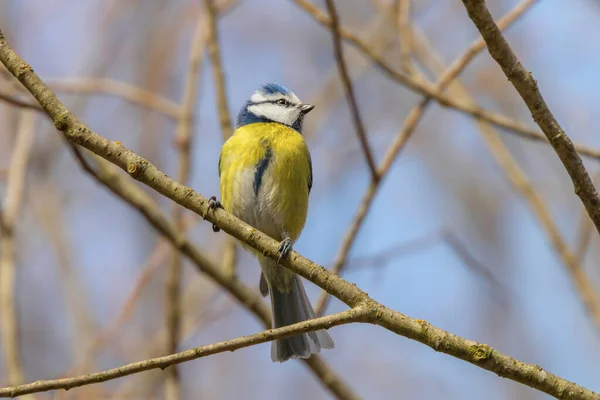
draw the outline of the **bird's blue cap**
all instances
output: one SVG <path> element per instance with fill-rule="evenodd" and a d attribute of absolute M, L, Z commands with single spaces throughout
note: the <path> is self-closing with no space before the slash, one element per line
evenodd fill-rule
<path fill-rule="evenodd" d="M 266 94 L 274 94 L 281 93 L 279 94 L 289 95 L 293 93 L 290 90 L 283 86 L 277 83 L 271 82 L 272 83 L 267 83 L 261 86 L 259 90 L 260 91 Z"/>

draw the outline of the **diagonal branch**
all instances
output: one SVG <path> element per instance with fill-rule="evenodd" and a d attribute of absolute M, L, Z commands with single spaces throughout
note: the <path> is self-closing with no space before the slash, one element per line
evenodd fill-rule
<path fill-rule="evenodd" d="M 491 55 L 500 66 L 507 77 L 523 99 L 530 111 L 534 120 L 541 128 L 563 164 L 573 182 L 575 193 L 579 196 L 596 228 L 600 233 L 600 198 L 572 142 L 563 130 L 546 104 L 531 73 L 525 69 L 503 36 L 486 6 L 484 0 L 463 0 L 469 16 L 481 34 Z"/>
<path fill-rule="evenodd" d="M 578 293 L 586 310 L 598 329 L 600 329 L 600 299 L 594 286 L 574 253 L 570 250 L 567 242 L 561 233 L 559 228 L 553 219 L 548 206 L 501 139 L 499 134 L 494 127 L 477 120 L 478 130 L 495 161 L 504 172 L 507 179 L 513 187 L 524 199 L 546 235 L 548 241 L 571 277 Z M 455 85 L 450 86 L 449 93 L 457 98 L 461 98 L 474 103 L 475 101 L 460 81 L 454 81 Z M 434 71 L 441 69 L 444 65 L 438 65 L 437 55 L 433 54 L 429 59 L 437 59 L 432 62 L 427 62 L 430 69 Z M 424 34 L 421 40 L 423 50 L 432 53 L 433 49 Z M 528 2 L 532 4 L 532 0 L 525 0 L 523 4 Z"/>
<path fill-rule="evenodd" d="M 438 102 L 441 106 L 451 108 L 466 114 L 478 120 L 484 121 L 505 129 L 522 137 L 532 140 L 548 142 L 547 138 L 536 130 L 529 128 L 523 124 L 502 114 L 492 112 L 477 106 L 457 100 L 436 90 L 433 86 L 425 81 L 396 70 L 391 66 L 376 53 L 371 45 L 345 29 L 341 26 L 339 30 L 342 38 L 352 44 L 375 64 L 385 74 L 409 89 L 426 96 L 430 96 L 434 100 Z M 292 0 L 309 14 L 318 22 L 327 28 L 331 29 L 331 20 L 327 15 L 307 0 Z M 587 153 L 592 158 L 600 159 L 598 152 L 582 147 L 577 149 L 583 154 Z"/>
<path fill-rule="evenodd" d="M 379 180 L 377 170 L 372 151 L 369 144 L 363 121 L 360 114 L 353 87 L 344 58 L 343 49 L 339 28 L 339 17 L 336 9 L 334 0 L 326 0 L 327 7 L 330 15 L 332 36 L 333 36 L 334 50 L 335 57 L 341 79 L 346 92 L 346 96 L 349 104 L 354 125 L 365 157 L 371 174 L 371 178 L 374 182 Z"/>
<path fill-rule="evenodd" d="M 364 321 L 367 315 L 367 309 L 362 306 L 343 312 L 275 329 L 271 329 L 255 334 L 196 348 L 162 357 L 155 358 L 96 373 L 70 378 L 42 381 L 38 381 L 30 384 L 0 389 L 0 397 L 15 397 L 27 394 L 60 389 L 68 390 L 73 388 L 107 381 L 153 369 L 164 369 L 185 362 L 228 351 L 232 352 L 236 350 L 301 333 L 322 329 L 328 329 L 335 326 Z"/>
<path fill-rule="evenodd" d="M 146 193 L 124 177 L 104 165 L 104 161 L 100 160 L 98 171 L 94 170 L 75 145 L 71 145 L 75 155 L 83 169 L 101 184 L 105 186 L 118 197 L 132 206 L 145 217 L 148 222 L 195 265 L 200 272 L 206 275 L 224 289 L 249 311 L 253 313 L 261 322 L 267 328 L 271 326 L 271 322 L 269 310 L 257 293 L 242 282 L 229 274 L 220 267 L 212 263 L 204 254 L 182 235 L 175 225 L 171 224 L 166 216 L 162 214 L 161 210 Z M 316 355 L 309 359 L 303 360 L 319 381 L 339 399 L 353 400 L 358 398 L 340 377 Z"/>
<path fill-rule="evenodd" d="M 351 249 L 378 190 L 380 182 L 371 182 L 361 201 L 354 216 L 350 227 L 344 237 L 332 268 L 333 274 L 339 274 L 344 267 Z M 412 135 L 432 100 L 433 96 L 426 96 L 411 110 L 406 118 L 401 132 L 397 135 L 385 156 L 378 173 L 381 178 L 386 176 L 393 163 Z M 442 73 L 438 82 L 435 86 L 435 91 L 440 94 L 460 73 L 468 64 L 484 47 L 483 40 L 479 39 L 472 43 L 469 47 L 447 70 Z M 509 26 L 533 4 L 536 0 L 526 0 L 501 19 L 502 30 Z M 317 315 L 323 315 L 329 301 L 329 294 L 323 291 L 317 303 L 316 308 Z"/>
<path fill-rule="evenodd" d="M 281 260 L 281 264 L 324 289 L 351 307 L 364 307 L 368 311 L 365 321 L 382 327 L 397 334 L 420 342 L 437 351 L 448 354 L 499 375 L 539 390 L 560 399 L 591 399 L 600 400 L 600 396 L 592 391 L 546 371 L 540 367 L 518 361 L 486 345 L 465 339 L 435 327 L 423 320 L 416 320 L 382 305 L 371 298 L 355 285 L 331 273 L 321 266 L 292 251 L 289 256 Z M 122 144 L 110 141 L 92 131 L 75 117 L 48 88 L 28 64 L 24 62 L 8 44 L 0 31 L 0 60 L 37 100 L 67 140 L 84 147 L 128 172 L 131 177 L 147 185 L 163 195 L 201 216 L 227 233 L 257 250 L 266 256 L 276 259 L 279 255 L 279 243 L 273 239 L 220 208 L 212 210 L 207 199 L 191 189 L 174 181 L 148 161 L 127 149 Z M 248 289 L 237 281 L 224 279 L 224 283 L 232 286 L 236 285 L 239 292 L 246 291 L 248 298 L 257 297 L 253 292 L 247 293 Z M 265 304 L 260 302 L 252 305 L 268 315 Z M 175 233 L 178 245 L 182 246 L 185 239 Z M 223 277 L 221 271 L 211 271 L 218 276 Z"/>

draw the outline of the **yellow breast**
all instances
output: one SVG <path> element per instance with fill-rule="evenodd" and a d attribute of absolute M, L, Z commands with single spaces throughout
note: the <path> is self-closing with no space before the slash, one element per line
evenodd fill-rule
<path fill-rule="evenodd" d="M 221 201 L 225 209 L 277 240 L 282 240 L 286 234 L 295 242 L 305 223 L 308 206 L 309 189 L 312 182 L 312 173 L 309 152 L 303 137 L 293 129 L 279 123 L 253 123 L 237 129 L 233 136 L 224 144 L 219 165 Z"/>

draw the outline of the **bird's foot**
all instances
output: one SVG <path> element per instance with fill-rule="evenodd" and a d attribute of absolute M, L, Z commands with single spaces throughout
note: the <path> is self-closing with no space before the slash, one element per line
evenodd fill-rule
<path fill-rule="evenodd" d="M 280 243 L 279 249 L 278 250 L 279 256 L 277 261 L 278 265 L 283 257 L 284 258 L 289 254 L 292 249 L 292 241 L 289 237 L 285 237 Z"/>
<path fill-rule="evenodd" d="M 214 210 L 218 208 L 223 208 L 222 204 L 217 200 L 216 196 L 213 196 L 209 198 L 208 205 L 207 214 L 209 210 Z M 214 232 L 219 232 L 220 230 L 221 229 L 214 224 L 213 223 L 212 228 Z M 204 218 L 206 218 L 206 214 L 205 213 Z"/>

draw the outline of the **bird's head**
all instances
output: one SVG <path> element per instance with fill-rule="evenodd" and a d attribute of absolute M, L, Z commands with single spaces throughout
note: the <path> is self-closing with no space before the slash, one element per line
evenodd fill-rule
<path fill-rule="evenodd" d="M 283 86 L 275 83 L 267 83 L 256 90 L 242 108 L 237 118 L 237 127 L 256 122 L 274 122 L 283 124 L 291 127 L 301 133 L 303 117 L 314 108 L 314 105 L 307 104 L 303 104 L 295 94 Z"/>

